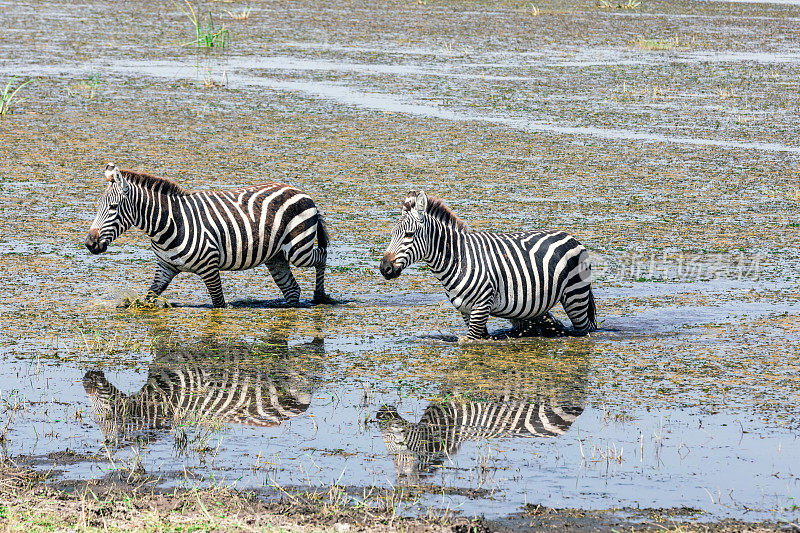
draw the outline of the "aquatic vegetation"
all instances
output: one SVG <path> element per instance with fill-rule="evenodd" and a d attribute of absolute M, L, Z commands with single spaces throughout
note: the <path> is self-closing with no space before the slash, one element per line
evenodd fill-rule
<path fill-rule="evenodd" d="M 224 24 L 219 28 L 215 27 L 212 14 L 209 11 L 208 18 L 208 25 L 204 28 L 200 21 L 200 17 L 188 0 L 184 0 L 186 9 L 174 0 L 173 3 L 187 16 L 194 26 L 196 36 L 195 40 L 185 43 L 184 46 L 193 44 L 197 47 L 208 48 L 224 48 L 229 45 L 230 37 L 230 32 Z"/>
<path fill-rule="evenodd" d="M 640 37 L 632 42 L 633 44 L 639 48 L 646 50 L 651 50 L 655 51 L 685 48 L 690 44 L 694 42 L 693 38 L 691 42 L 682 41 L 678 34 L 671 38 L 665 39 L 644 38 Z"/>
<path fill-rule="evenodd" d="M 93 101 L 99 90 L 100 83 L 99 74 L 92 74 L 88 79 L 80 82 L 67 89 L 69 96 L 79 95 Z"/>
<path fill-rule="evenodd" d="M 125 296 L 122 302 L 122 307 L 135 310 L 152 309 L 167 309 L 171 307 L 171 305 L 167 300 L 160 296 L 156 296 L 149 299 L 137 297 Z"/>
<path fill-rule="evenodd" d="M 210 71 L 207 68 L 206 75 L 204 78 L 204 86 L 207 88 L 219 88 L 227 86 L 228 82 L 227 77 L 227 71 L 223 71 L 221 78 L 218 81 L 214 79 Z"/>
<path fill-rule="evenodd" d="M 247 7 L 240 11 L 235 11 L 225 10 L 231 19 L 239 21 L 243 21 L 247 20 L 250 16 L 252 9 L 251 7 Z"/>
<path fill-rule="evenodd" d="M 9 112 L 12 100 L 13 100 L 19 90 L 20 90 L 25 86 L 33 82 L 34 79 L 29 80 L 19 85 L 12 92 L 11 88 L 13 83 L 17 76 L 13 76 L 6 85 L 2 93 L 0 93 L 0 115 L 5 115 Z"/>
<path fill-rule="evenodd" d="M 731 88 L 727 87 L 723 87 L 715 90 L 715 94 L 720 100 L 724 100 L 733 98 L 737 98 L 739 96 Z"/>
<path fill-rule="evenodd" d="M 599 0 L 598 8 L 607 9 L 625 9 L 634 10 L 638 8 L 641 4 L 641 2 L 637 0 L 626 0 L 625 3 L 613 2 L 609 0 Z"/>

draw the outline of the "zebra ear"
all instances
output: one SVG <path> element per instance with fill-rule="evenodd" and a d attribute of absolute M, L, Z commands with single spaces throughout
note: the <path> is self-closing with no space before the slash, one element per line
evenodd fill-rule
<path fill-rule="evenodd" d="M 424 191 L 420 191 L 417 196 L 415 205 L 414 210 L 415 214 L 415 218 L 421 221 L 422 220 L 427 209 L 428 201 L 427 195 Z"/>
<path fill-rule="evenodd" d="M 124 178 L 118 167 L 114 163 L 110 163 L 106 165 L 105 173 L 106 179 L 110 182 L 117 183 L 120 187 L 123 195 L 127 196 L 129 192 L 130 188 L 128 181 Z"/>

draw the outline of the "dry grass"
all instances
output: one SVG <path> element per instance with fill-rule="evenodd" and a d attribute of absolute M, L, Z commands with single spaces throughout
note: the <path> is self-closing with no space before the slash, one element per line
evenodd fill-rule
<path fill-rule="evenodd" d="M 474 523 L 463 518 L 451 521 L 407 519 L 398 518 L 385 509 L 355 505 L 342 489 L 318 493 L 286 494 L 286 500 L 276 503 L 266 503 L 249 494 L 223 488 L 183 490 L 165 494 L 121 490 L 88 484 L 65 492 L 46 485 L 44 476 L 27 469 L 7 464 L 0 466 L 0 531 L 194 531 L 331 531 L 432 531 L 470 530 Z M 486 528 L 480 524 L 476 524 L 479 531 Z"/>
<path fill-rule="evenodd" d="M 232 20 L 243 21 L 247 20 L 250 16 L 252 8 L 248 7 L 240 11 L 236 11 L 224 10 Z"/>

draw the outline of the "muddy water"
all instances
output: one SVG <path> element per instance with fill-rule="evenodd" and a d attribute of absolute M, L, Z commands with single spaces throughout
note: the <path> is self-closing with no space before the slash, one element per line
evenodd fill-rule
<path fill-rule="evenodd" d="M 201 52 L 180 45 L 190 38 L 188 23 L 172 5 L 146 2 L 114 7 L 114 27 L 109 28 L 108 4 L 3 3 L 2 22 L 13 37 L 0 43 L 0 76 L 35 76 L 0 122 L 0 317 L 0 402 L 5 454 L 55 472 L 60 480 L 93 479 L 160 486 L 226 484 L 276 497 L 291 489 L 345 487 L 355 499 L 374 488 L 403 487 L 399 513 L 453 512 L 503 517 L 524 511 L 526 504 L 585 509 L 693 508 L 692 518 L 797 519 L 798 513 L 799 297 L 797 71 L 800 10 L 790 3 L 652 2 L 634 9 L 607 9 L 579 3 L 524 3 L 353 3 L 320 7 L 312 3 L 255 3 L 246 22 L 228 21 L 233 45 L 222 51 Z M 188 188 L 226 187 L 267 180 L 290 182 L 306 189 L 324 209 L 332 232 L 328 287 L 345 305 L 284 310 L 265 269 L 222 275 L 230 309 L 212 311 L 200 279 L 179 276 L 165 295 L 176 307 L 159 310 L 118 310 L 123 296 L 142 294 L 153 271 L 153 257 L 140 233 L 130 232 L 96 258 L 81 245 L 102 187 L 100 171 L 107 160 L 176 179 Z M 602 329 L 588 338 L 463 345 L 448 341 L 465 328 L 426 269 L 415 267 L 390 284 L 375 269 L 403 193 L 412 187 L 441 196 L 476 229 L 558 227 L 572 232 L 591 250 Z M 463 413 L 535 413 L 534 423 L 493 432 Z M 219 4 L 207 3 L 200 10 L 226 18 Z M 311 272 L 300 272 L 299 280 L 310 296 Z"/>

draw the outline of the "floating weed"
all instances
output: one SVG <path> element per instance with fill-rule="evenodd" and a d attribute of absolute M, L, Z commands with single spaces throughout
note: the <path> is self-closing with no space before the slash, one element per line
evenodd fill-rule
<path fill-rule="evenodd" d="M 694 44 L 695 41 L 693 37 L 690 41 L 682 41 L 680 37 L 676 34 L 674 37 L 666 39 L 656 39 L 640 37 L 632 42 L 637 47 L 641 49 L 655 51 L 670 50 L 674 49 L 687 48 L 690 44 Z"/>
<path fill-rule="evenodd" d="M 13 75 L 6 85 L 2 93 L 0 93 L 0 115 L 5 115 L 9 112 L 11 103 L 18 91 L 28 84 L 32 83 L 35 79 L 31 79 L 20 84 L 17 88 L 12 91 L 11 88 L 16 77 Z"/>
<path fill-rule="evenodd" d="M 208 13 L 208 26 L 204 29 L 200 22 L 198 14 L 194 9 L 189 0 L 184 0 L 186 9 L 173 0 L 173 2 L 191 21 L 195 29 L 196 36 L 194 41 L 184 43 L 184 47 L 193 43 L 196 47 L 209 48 L 225 48 L 229 43 L 229 31 L 225 25 L 218 29 L 215 28 L 212 14 Z"/>
<path fill-rule="evenodd" d="M 125 296 L 120 307 L 133 310 L 143 310 L 168 309 L 172 307 L 168 301 L 162 297 L 143 298 L 137 297 Z"/>
<path fill-rule="evenodd" d="M 253 8 L 247 7 L 241 11 L 236 11 L 224 10 L 229 16 L 232 20 L 243 21 L 247 20 L 250 16 L 252 9 Z"/>
<path fill-rule="evenodd" d="M 602 9 L 623 9 L 634 10 L 638 8 L 641 4 L 641 2 L 636 0 L 626 0 L 624 3 L 620 2 L 612 2 L 609 0 L 599 0 L 598 6 Z"/>
<path fill-rule="evenodd" d="M 67 89 L 69 96 L 73 96 L 78 95 L 93 101 L 98 92 L 100 84 L 99 75 L 97 74 L 92 74 L 90 78 L 82 81 L 72 86 Z"/>

